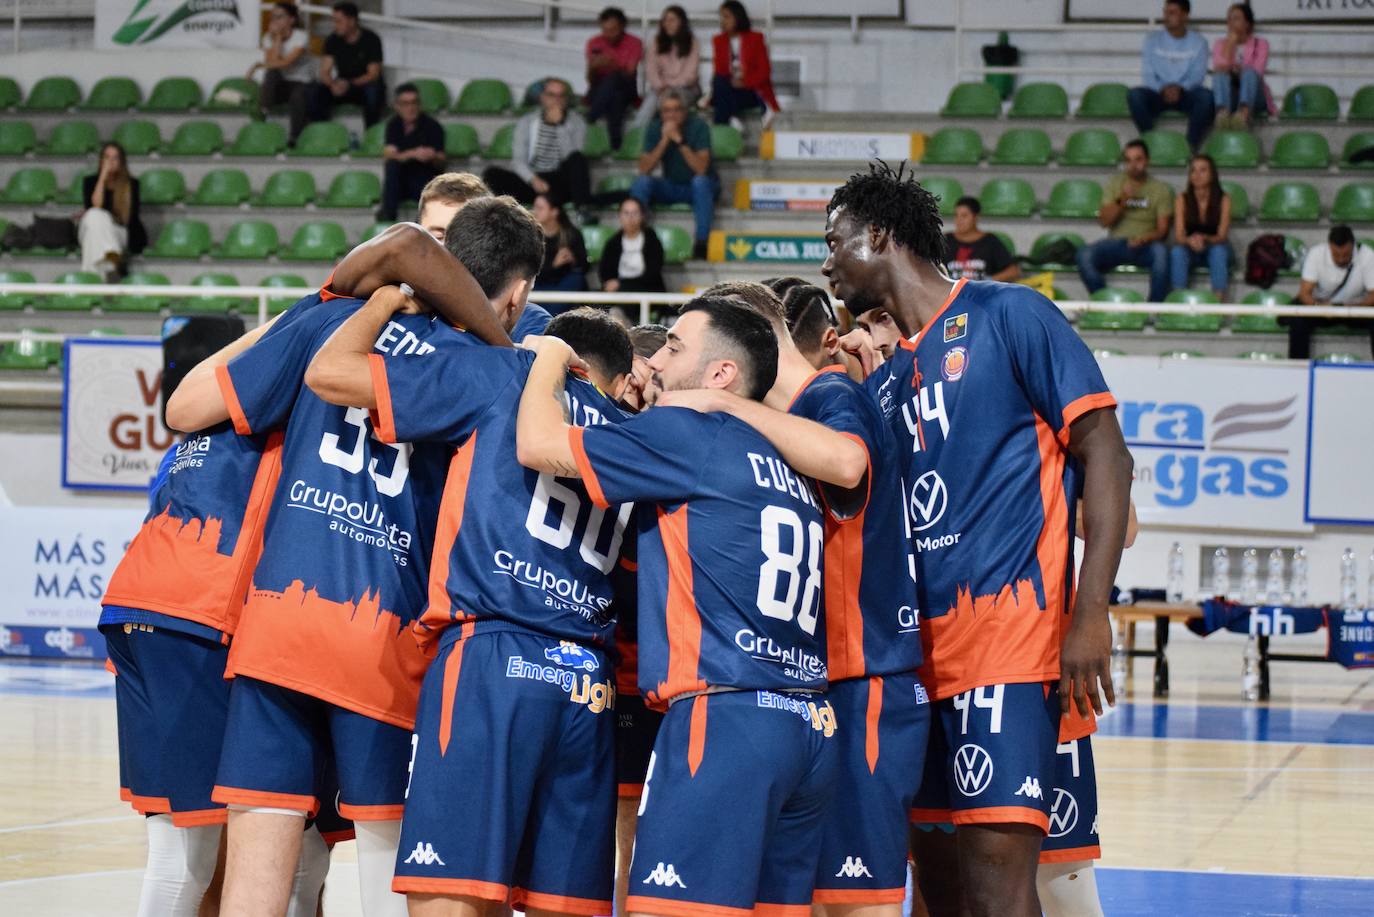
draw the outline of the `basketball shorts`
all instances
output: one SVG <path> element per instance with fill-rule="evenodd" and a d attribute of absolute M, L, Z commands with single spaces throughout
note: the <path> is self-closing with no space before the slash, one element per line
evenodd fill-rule
<path fill-rule="evenodd" d="M 648 709 L 641 695 L 620 693 L 616 701 L 615 765 L 619 798 L 638 799 L 642 793 L 649 761 L 664 714 Z"/>
<path fill-rule="evenodd" d="M 1043 842 L 1040 863 L 1072 862 L 1100 858 L 1101 854 L 1098 826 L 1098 802 L 1095 769 L 1090 736 L 1061 743 L 1057 747 L 1054 787 L 1050 802 L 1048 834 Z"/>
<path fill-rule="evenodd" d="M 387 821 L 401 818 L 410 745 L 409 732 L 306 694 L 245 676 L 235 677 L 230 692 L 229 714 L 213 799 L 225 804 L 302 810 L 311 818 L 319 813 L 331 770 L 337 781 L 337 813 L 354 821 Z"/>
<path fill-rule="evenodd" d="M 628 911 L 675 917 L 747 917 L 809 917 L 819 852 L 817 839 L 832 793 L 839 761 L 835 733 L 850 726 L 837 720 L 834 708 L 824 695 L 739 691 L 700 695 L 675 701 L 665 715 L 655 746 L 641 802 L 629 881 Z"/>
<path fill-rule="evenodd" d="M 870 904 L 903 902 L 907 875 L 908 816 L 923 768 L 932 705 L 914 672 L 880 677 L 850 679 L 830 684 L 827 696 L 842 727 L 831 741 L 836 745 L 838 764 L 833 797 L 824 819 L 814 899 L 819 904 Z"/>
<path fill-rule="evenodd" d="M 614 691 L 611 665 L 602 652 L 526 631 L 502 630 L 471 635 L 441 648 L 423 683 L 418 707 L 412 769 L 393 885 L 395 892 L 458 896 L 510 902 L 518 910 L 534 907 L 574 914 L 610 914 L 613 884 L 616 795 L 614 779 Z"/>
<path fill-rule="evenodd" d="M 223 740 L 228 707 L 229 685 L 224 676 L 229 647 L 178 631 L 130 624 L 103 626 L 109 658 L 114 665 L 121 797 L 143 814 L 170 814 L 174 825 L 182 827 L 225 823 L 227 810 L 211 798 Z"/>
<path fill-rule="evenodd" d="M 912 822 L 970 824 L 1026 823 L 1047 833 L 1054 785 L 1060 718 L 1057 683 L 1029 683 L 984 686 L 938 701 L 922 781 L 911 814 Z"/>
<path fill-rule="evenodd" d="M 339 811 L 340 796 L 336 768 L 331 762 L 326 767 L 321 786 L 317 791 L 316 795 L 320 802 L 320 807 L 314 819 L 307 823 L 306 830 L 315 825 L 331 850 L 338 843 L 355 839 L 356 835 L 353 821 L 345 817 Z"/>

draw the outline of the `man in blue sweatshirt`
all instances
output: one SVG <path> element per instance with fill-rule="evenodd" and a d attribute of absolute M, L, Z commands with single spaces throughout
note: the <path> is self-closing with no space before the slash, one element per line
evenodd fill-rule
<path fill-rule="evenodd" d="M 1164 29 L 1148 34 L 1142 48 L 1142 85 L 1130 90 L 1128 100 L 1133 122 L 1142 134 L 1151 129 L 1160 113 L 1165 110 L 1179 110 L 1188 118 L 1187 138 L 1191 148 L 1196 152 L 1213 120 L 1214 106 L 1212 95 L 1204 84 L 1209 58 L 1208 43 L 1201 34 L 1188 28 L 1191 3 L 1187 0 L 1166 0 L 1163 10 Z"/>

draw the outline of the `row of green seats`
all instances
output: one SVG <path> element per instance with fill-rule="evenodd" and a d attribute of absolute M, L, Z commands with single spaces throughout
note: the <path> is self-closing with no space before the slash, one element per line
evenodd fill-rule
<path fill-rule="evenodd" d="M 256 299 L 208 294 L 194 297 L 177 297 L 149 294 L 127 294 L 108 298 L 74 291 L 70 293 L 42 295 L 18 293 L 0 295 L 0 311 L 16 311 L 31 306 L 38 311 L 86 311 L 98 307 L 107 312 L 156 312 L 166 309 L 184 312 L 222 312 L 231 309 L 246 313 L 256 311 Z M 275 315 L 300 298 L 309 287 L 307 280 L 296 274 L 283 273 L 264 278 L 253 285 L 301 292 L 269 299 L 269 308 Z M 190 281 L 190 285 L 209 288 L 237 287 L 241 285 L 234 275 L 222 272 L 202 273 Z M 164 274 L 135 270 L 120 282 L 127 286 L 170 286 L 170 281 Z M 104 283 L 99 274 L 83 271 L 70 271 L 57 276 L 50 282 L 78 287 Z M 34 283 L 35 277 L 27 271 L 0 271 L 0 283 Z"/>

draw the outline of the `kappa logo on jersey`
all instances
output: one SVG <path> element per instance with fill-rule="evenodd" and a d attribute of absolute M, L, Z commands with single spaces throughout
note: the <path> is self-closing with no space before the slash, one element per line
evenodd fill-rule
<path fill-rule="evenodd" d="M 960 345 L 946 352 L 941 362 L 941 374 L 944 380 L 951 383 L 959 380 L 964 374 L 968 365 L 968 350 Z"/>
<path fill-rule="evenodd" d="M 659 862 L 642 883 L 646 885 L 652 884 L 664 887 L 676 887 L 686 889 L 685 884 L 672 865 Z"/>
<path fill-rule="evenodd" d="M 838 872 L 834 876 L 838 878 L 872 878 L 872 875 L 863 862 L 861 857 L 848 856 Z"/>
<path fill-rule="evenodd" d="M 1056 787 L 1053 806 L 1049 816 L 1049 837 L 1054 838 L 1062 837 L 1070 833 L 1076 826 L 1079 816 L 1078 804 L 1074 796 L 1067 790 Z M 1092 830 L 1096 833 L 1096 822 Z"/>
<path fill-rule="evenodd" d="M 962 794 L 969 797 L 977 796 L 987 789 L 992 781 L 994 766 L 991 756 L 978 745 L 970 743 L 962 746 L 954 753 L 954 772 L 956 785 Z"/>
<path fill-rule="evenodd" d="M 417 842 L 415 849 L 411 852 L 404 862 L 408 864 L 416 864 L 425 866 L 436 865 L 447 865 L 435 851 L 431 843 L 423 842 Z"/>
<path fill-rule="evenodd" d="M 1038 779 L 1027 776 L 1014 795 L 1037 799 L 1043 799 L 1043 794 Z"/>
<path fill-rule="evenodd" d="M 943 325 L 943 341 L 947 343 L 966 337 L 968 326 L 968 313 L 962 313 L 945 319 Z"/>
<path fill-rule="evenodd" d="M 948 489 L 937 471 L 931 470 L 921 475 L 911 489 L 909 504 L 914 531 L 919 532 L 929 528 L 939 522 L 945 513 L 948 503 Z"/>
<path fill-rule="evenodd" d="M 567 666 L 575 669 L 579 668 L 589 672 L 595 671 L 599 666 L 598 660 L 593 653 L 570 641 L 560 641 L 559 647 L 551 647 L 544 650 L 544 655 L 547 660 L 559 665 Z"/>
<path fill-rule="evenodd" d="M 611 680 L 593 682 L 591 675 L 583 673 L 579 676 L 576 672 L 550 665 L 540 665 L 517 655 L 509 657 L 506 672 L 508 678 L 537 681 L 555 685 L 568 694 L 570 702 L 585 705 L 594 715 L 615 707 L 615 688 Z"/>

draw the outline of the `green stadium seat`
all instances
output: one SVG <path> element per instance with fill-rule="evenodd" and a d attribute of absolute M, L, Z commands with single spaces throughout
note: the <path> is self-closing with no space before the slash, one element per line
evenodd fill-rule
<path fill-rule="evenodd" d="M 361 244 L 370 240 L 388 229 L 395 224 L 388 221 L 376 221 L 369 226 L 364 232 L 357 243 Z"/>
<path fill-rule="evenodd" d="M 245 172 L 234 168 L 222 168 L 209 171 L 203 177 L 197 189 L 187 203 L 196 206 L 209 206 L 234 207 L 249 200 L 252 195 L 250 182 Z"/>
<path fill-rule="evenodd" d="M 101 142 L 98 129 L 92 122 L 81 120 L 67 120 L 58 123 L 54 126 L 44 147 L 43 152 L 48 155 L 61 156 L 83 156 L 100 148 Z"/>
<path fill-rule="evenodd" d="M 1274 306 L 1289 305 L 1294 301 L 1292 295 L 1278 290 L 1268 289 L 1270 290 L 1255 290 L 1249 293 L 1241 300 L 1242 304 Z"/>
<path fill-rule="evenodd" d="M 743 153 L 744 147 L 744 138 L 738 129 L 730 125 L 712 124 L 711 129 L 711 147 L 713 159 L 720 162 L 733 162 L 738 160 Z"/>
<path fill-rule="evenodd" d="M 146 257 L 196 260 L 212 250 L 211 234 L 207 224 L 198 220 L 186 219 L 174 219 L 165 224 L 155 243 L 144 251 Z"/>
<path fill-rule="evenodd" d="M 587 125 L 586 134 L 582 151 L 585 158 L 592 159 L 601 159 L 611 154 L 612 150 L 609 137 L 609 133 L 605 125 L 599 121 Z"/>
<path fill-rule="evenodd" d="M 1131 304 L 1144 302 L 1144 295 L 1134 289 L 1122 287 L 1108 287 L 1100 288 L 1089 296 L 1090 301 L 1120 304 Z"/>
<path fill-rule="evenodd" d="M 1065 179 L 1056 183 L 1052 188 L 1044 212 L 1044 216 L 1065 219 L 1095 219 L 1102 202 L 1103 190 L 1097 182 L 1089 179 Z"/>
<path fill-rule="evenodd" d="M 365 130 L 358 149 L 355 155 L 359 157 L 380 158 L 384 155 L 385 141 L 385 134 L 387 125 L 387 121 L 380 121 Z"/>
<path fill-rule="evenodd" d="M 355 170 L 338 173 L 332 180 L 323 200 L 319 202 L 319 206 L 330 208 L 371 208 L 381 199 L 382 189 L 381 180 L 375 172 Z"/>
<path fill-rule="evenodd" d="M 1231 329 L 1236 333 L 1259 334 L 1282 334 L 1287 332 L 1272 315 L 1249 314 L 1232 316 Z M 1271 290 L 1255 290 L 1242 299 L 1243 304 L 1273 306 L 1290 304 L 1293 298 L 1288 294 Z"/>
<path fill-rule="evenodd" d="M 26 293 L 11 293 L 7 294 L 0 294 L 0 311 L 18 311 L 24 309 L 32 300 L 31 295 Z M 16 270 L 0 270 L 0 283 L 35 283 L 34 275 L 28 271 Z"/>
<path fill-rule="evenodd" d="M 1322 84 L 1302 84 L 1290 88 L 1285 95 L 1281 108 L 1282 119 L 1305 120 L 1336 120 L 1339 116 L 1339 103 L 1335 91 L 1329 86 Z"/>
<path fill-rule="evenodd" d="M 447 86 L 443 81 L 433 78 L 416 78 L 409 81 L 415 85 L 419 94 L 422 110 L 433 115 L 447 111 L 451 103 L 451 95 Z"/>
<path fill-rule="evenodd" d="M 1347 116 L 1348 121 L 1356 123 L 1374 122 L 1374 84 L 1362 86 L 1353 96 Z"/>
<path fill-rule="evenodd" d="M 81 90 L 73 79 L 63 76 L 53 76 L 41 79 L 31 88 L 28 96 L 21 107 L 30 111 L 64 111 L 77 105 L 81 99 Z"/>
<path fill-rule="evenodd" d="M 1239 359 L 1258 362 L 1267 362 L 1285 359 L 1283 354 L 1270 351 L 1245 351 L 1239 355 Z"/>
<path fill-rule="evenodd" d="M 91 329 L 89 335 L 93 337 L 122 337 L 126 336 L 125 330 L 118 327 L 106 326 Z"/>
<path fill-rule="evenodd" d="M 1083 92 L 1083 97 L 1078 104 L 1078 118 L 1129 118 L 1131 114 L 1131 106 L 1125 101 L 1131 90 L 1124 83 L 1094 83 Z"/>
<path fill-rule="evenodd" d="M 1111 167 L 1119 161 L 1121 154 L 1121 146 L 1115 133 L 1110 130 L 1098 128 L 1087 128 L 1076 131 L 1067 138 L 1060 162 L 1062 166 L 1089 167 Z"/>
<path fill-rule="evenodd" d="M 57 180 L 51 169 L 40 167 L 27 167 L 18 169 L 11 173 L 0 201 L 11 204 L 41 204 L 53 199 L 57 194 Z"/>
<path fill-rule="evenodd" d="M 248 220 L 233 224 L 227 232 L 223 242 L 214 252 L 215 260 L 265 260 L 277 251 L 280 246 L 279 238 L 276 228 L 272 223 L 261 220 Z"/>
<path fill-rule="evenodd" d="M 347 128 L 341 123 L 330 121 L 309 123 L 302 131 L 294 147 L 287 154 L 293 157 L 337 157 L 348 151 L 350 140 Z"/>
<path fill-rule="evenodd" d="M 1010 234 L 1002 231 L 993 231 L 992 234 L 1000 241 L 1013 260 L 1018 259 L 1018 254 L 1014 239 Z"/>
<path fill-rule="evenodd" d="M 597 194 L 614 194 L 619 193 L 628 194 L 637 176 L 629 173 L 616 173 L 604 176 L 598 180 L 595 189 Z"/>
<path fill-rule="evenodd" d="M 1346 184 L 1337 191 L 1330 216 L 1333 223 L 1349 223 L 1356 222 L 1363 223 L 1374 222 L 1374 183 L 1363 182 Z"/>
<path fill-rule="evenodd" d="M 644 152 L 644 127 L 630 127 L 625 129 L 625 136 L 620 139 L 620 146 L 615 152 L 611 154 L 611 158 L 624 162 L 633 162 L 639 158 L 640 154 Z"/>
<path fill-rule="evenodd" d="M 195 80 L 189 77 L 166 77 L 156 83 L 147 100 L 140 106 L 142 111 L 155 112 L 186 112 L 201 105 L 203 99 L 201 87 Z"/>
<path fill-rule="evenodd" d="M 1289 261 L 1289 266 L 1280 270 L 1280 276 L 1291 277 L 1300 276 L 1302 264 L 1305 258 L 1307 250 L 1306 244 L 1301 238 L 1290 235 L 1284 235 L 1284 248 Z"/>
<path fill-rule="evenodd" d="M 617 230 L 613 226 L 602 224 L 587 224 L 580 227 L 583 237 L 585 247 L 589 261 L 594 266 L 598 264 L 605 245 L 609 239 Z"/>
<path fill-rule="evenodd" d="M 1317 190 L 1313 185 L 1301 182 L 1279 182 L 1270 185 L 1266 190 L 1260 208 L 1260 220 L 1268 220 L 1302 222 L 1316 222 L 1320 214 L 1320 203 Z"/>
<path fill-rule="evenodd" d="M 184 176 L 177 169 L 164 167 L 145 171 L 139 175 L 141 204 L 170 205 L 179 202 L 185 198 L 187 190 Z"/>
<path fill-rule="evenodd" d="M 1227 180 L 1223 180 L 1221 184 L 1224 192 L 1231 197 L 1231 219 L 1236 222 L 1242 222 L 1248 219 L 1250 214 L 1250 205 L 1248 194 L 1243 186 L 1237 182 Z"/>
<path fill-rule="evenodd" d="M 1219 331 L 1223 320 L 1222 316 L 1214 314 L 1187 314 L 1166 313 L 1154 315 L 1153 324 L 1157 331 L 1165 333 L 1206 333 L 1213 334 Z M 1166 296 L 1165 303 L 1218 303 L 1218 298 L 1209 291 L 1185 290 L 1173 290 Z"/>
<path fill-rule="evenodd" d="M 1040 270 L 1063 271 L 1073 271 L 1077 269 L 1075 263 L 1052 261 L 1046 253 L 1050 246 L 1062 242 L 1067 242 L 1077 249 L 1083 247 L 1085 241 L 1082 236 L 1076 233 L 1043 233 L 1034 240 L 1029 254 L 1025 259 L 1027 263 Z"/>
<path fill-rule="evenodd" d="M 1362 131 L 1349 136 L 1344 144 L 1341 155 L 1341 168 L 1345 169 L 1366 170 L 1374 170 L 1374 160 L 1368 160 L 1357 163 L 1351 163 L 1351 158 L 1356 152 L 1374 147 L 1374 131 Z"/>
<path fill-rule="evenodd" d="M 1146 132 L 1142 137 L 1150 153 L 1151 165 L 1158 168 L 1182 167 L 1188 163 L 1191 153 L 1187 140 L 1182 133 L 1170 130 L 1156 129 Z"/>
<path fill-rule="evenodd" d="M 971 128 L 959 127 L 945 127 L 937 131 L 927 142 L 922 162 L 923 165 L 976 165 L 983 158 L 983 145 L 979 133 Z"/>
<path fill-rule="evenodd" d="M 1238 131 L 1225 130 L 1212 132 L 1204 144 L 1203 151 L 1212 157 L 1219 169 L 1238 168 L 1244 169 L 1257 168 L 1260 161 L 1260 151 L 1258 142 L 1254 135 L 1247 131 Z"/>
<path fill-rule="evenodd" d="M 110 299 L 103 305 L 104 311 L 133 312 L 157 312 L 173 303 L 172 297 L 146 294 L 121 294 Z M 165 274 L 152 272 L 136 271 L 130 273 L 121 281 L 121 285 L 136 286 L 166 286 L 171 284 Z"/>
<path fill-rule="evenodd" d="M 78 106 L 81 110 L 90 111 L 114 112 L 127 111 L 138 106 L 142 99 L 142 92 L 136 82 L 129 77 L 103 77 L 95 85 L 83 103 Z"/>
<path fill-rule="evenodd" d="M 10 110 L 20 103 L 22 96 L 18 83 L 13 78 L 6 76 L 0 76 L 0 110 Z"/>
<path fill-rule="evenodd" d="M 123 121 L 115 128 L 112 137 L 113 141 L 120 144 L 129 156 L 143 156 L 158 150 L 162 144 L 162 138 L 159 126 L 153 121 L 135 119 Z"/>
<path fill-rule="evenodd" d="M 1315 358 L 1316 362 L 1328 364 L 1349 365 L 1364 362 L 1360 357 L 1354 354 L 1345 352 L 1328 352 L 1320 355 Z"/>
<path fill-rule="evenodd" d="M 344 231 L 340 225 L 331 221 L 318 221 L 304 224 L 296 230 L 288 248 L 281 251 L 278 256 L 283 260 L 296 261 L 333 261 L 346 252 L 350 246 Z"/>
<path fill-rule="evenodd" d="M 166 152 L 172 156 L 207 156 L 219 151 L 224 145 L 223 133 L 219 124 L 211 121 L 186 121 L 179 125 Z"/>
<path fill-rule="evenodd" d="M 1068 94 L 1062 86 L 1052 83 L 1027 83 L 1017 90 L 1008 113 L 1011 118 L 1059 119 L 1067 117 L 1069 112 Z"/>
<path fill-rule="evenodd" d="M 250 121 L 240 128 L 232 145 L 225 151 L 225 155 L 236 157 L 274 157 L 285 150 L 287 145 L 287 134 L 285 128 L 278 123 Z"/>
<path fill-rule="evenodd" d="M 463 123 L 447 123 L 444 127 L 446 156 L 452 159 L 460 159 L 465 160 L 480 153 L 481 145 L 476 129 L 471 125 Z"/>
<path fill-rule="evenodd" d="M 56 203 L 78 206 L 84 205 L 83 184 L 86 177 L 96 174 L 95 170 L 90 168 L 77 171 L 66 189 L 60 190 L 55 199 Z"/>
<path fill-rule="evenodd" d="M 1077 322 L 1079 332 L 1124 331 L 1135 332 L 1142 331 L 1148 322 L 1148 314 L 1144 312 L 1105 312 L 1089 310 L 1079 314 Z M 1113 301 L 1104 297 L 1093 301 Z M 1096 292 L 1100 294 L 1111 288 L 1104 288 Z M 1121 302 L 1132 302 L 1135 300 L 1117 300 Z"/>
<path fill-rule="evenodd" d="M 1184 360 L 1205 358 L 1206 355 L 1201 351 L 1189 350 L 1171 350 L 1162 353 L 1160 356 L 1167 359 L 1179 359 Z"/>
<path fill-rule="evenodd" d="M 254 113 L 258 110 L 259 90 L 257 82 L 241 77 L 226 77 L 216 83 L 202 106 L 204 111 Z"/>
<path fill-rule="evenodd" d="M 34 302 L 35 309 L 42 311 L 89 311 L 101 303 L 98 295 L 71 293 L 63 293 L 39 297 Z M 103 285 L 104 281 L 100 275 L 90 271 L 67 271 L 54 278 L 53 283 L 71 286 Z"/>
<path fill-rule="evenodd" d="M 501 160 L 510 159 L 513 153 L 513 144 L 514 124 L 506 124 L 497 129 L 483 153 L 483 157 L 489 160 Z"/>
<path fill-rule="evenodd" d="M 175 312 L 208 313 L 221 313 L 236 309 L 243 312 L 255 311 L 256 301 L 237 297 L 207 295 L 188 296 L 180 299 L 172 306 Z M 240 285 L 236 277 L 231 274 L 220 272 L 211 272 L 198 275 L 190 281 L 190 285 L 200 287 L 213 288 L 236 287 Z"/>
<path fill-rule="evenodd" d="M 300 299 L 310 287 L 307 281 L 298 274 L 275 274 L 264 278 L 256 285 L 298 291 L 288 296 L 268 298 L 268 313 L 274 315 L 284 311 Z"/>
<path fill-rule="evenodd" d="M 1000 93 L 995 87 L 983 82 L 967 82 L 955 85 L 950 92 L 947 102 L 940 112 L 942 117 L 993 118 L 1000 116 L 1002 100 Z"/>
<path fill-rule="evenodd" d="M 460 92 L 453 109 L 456 113 L 467 114 L 499 114 L 509 110 L 513 104 L 511 89 L 504 81 L 495 79 L 474 79 L 465 84 Z"/>
<path fill-rule="evenodd" d="M 681 227 L 670 225 L 656 225 L 654 229 L 664 249 L 665 264 L 682 264 L 689 260 L 692 254 L 692 239 L 690 233 Z"/>
<path fill-rule="evenodd" d="M 947 217 L 953 214 L 958 199 L 964 196 L 963 186 L 957 179 L 940 176 L 926 176 L 919 179 L 919 183 L 928 191 L 939 199 L 939 211 L 941 215 Z"/>
<path fill-rule="evenodd" d="M 0 346 L 0 369 L 41 370 L 60 364 L 62 355 L 62 346 L 60 342 L 35 340 L 26 336 Z M 20 334 L 50 334 L 55 332 L 50 328 L 21 328 Z"/>
<path fill-rule="evenodd" d="M 311 173 L 303 170 L 282 170 L 271 173 L 261 193 L 254 199 L 255 206 L 299 208 L 313 201 L 316 196 L 315 182 Z"/>
<path fill-rule="evenodd" d="M 1269 168 L 1288 169 L 1326 169 L 1330 166 L 1331 152 L 1326 138 L 1323 134 L 1313 131 L 1293 131 L 1282 134 L 1275 143 L 1268 159 Z"/>
<path fill-rule="evenodd" d="M 5 120 L 0 122 L 0 156 L 21 156 L 35 149 L 38 145 L 36 132 L 34 126 L 26 121 L 11 121 Z"/>
<path fill-rule="evenodd" d="M 1047 165 L 1052 155 L 1052 147 L 1048 133 L 1038 128 L 1015 128 L 1002 133 L 989 159 L 989 163 L 995 165 L 1040 166 Z"/>
<path fill-rule="evenodd" d="M 1029 217 L 1035 209 L 1035 197 L 1033 189 L 1029 182 L 1023 179 L 1011 178 L 991 179 L 984 184 L 979 195 L 983 215 L 990 217 Z"/>

